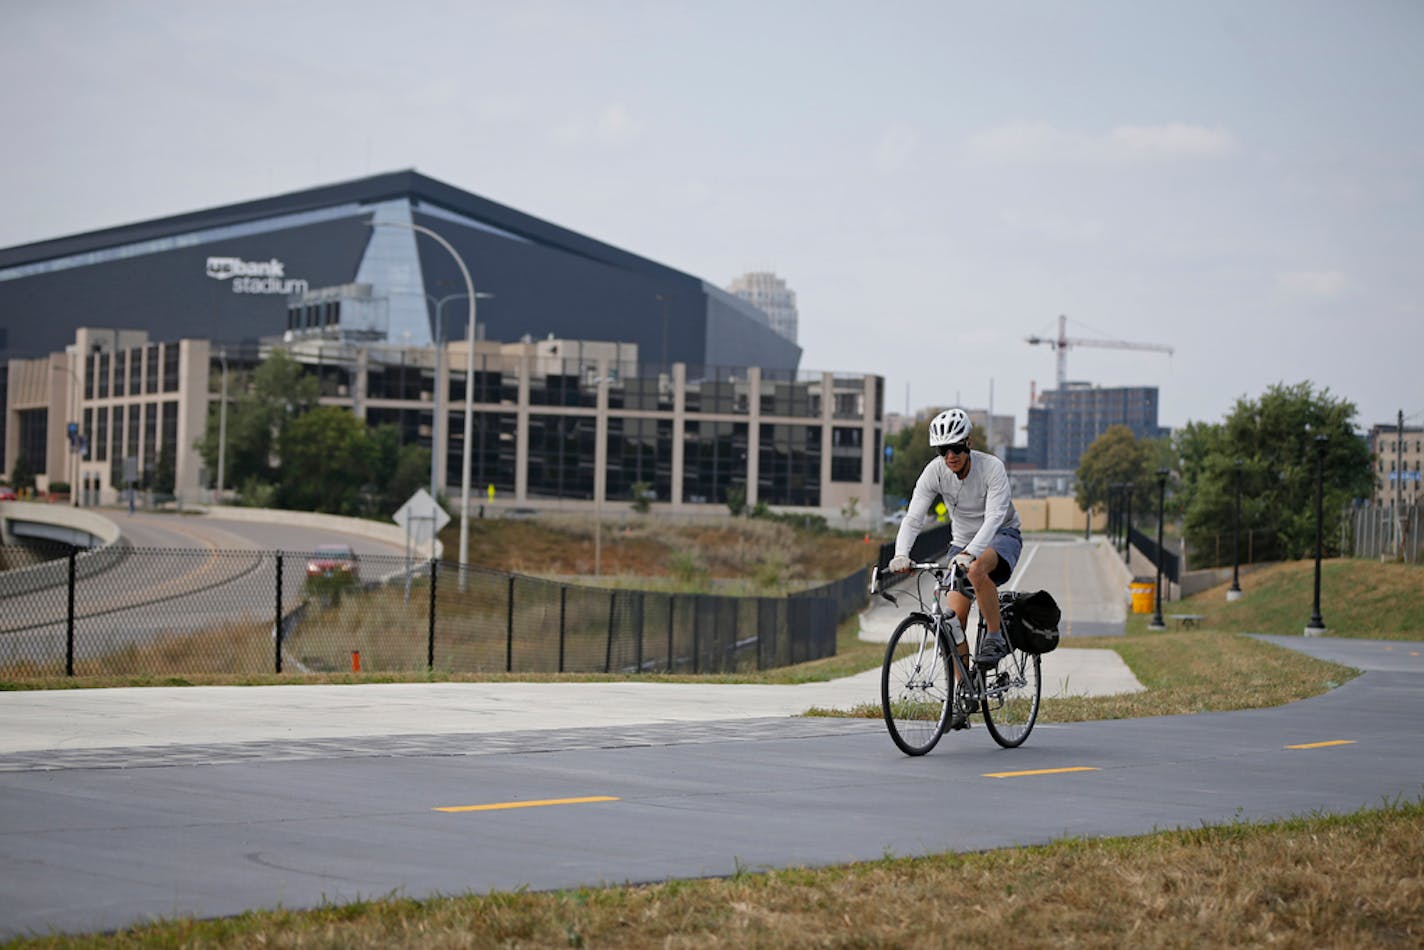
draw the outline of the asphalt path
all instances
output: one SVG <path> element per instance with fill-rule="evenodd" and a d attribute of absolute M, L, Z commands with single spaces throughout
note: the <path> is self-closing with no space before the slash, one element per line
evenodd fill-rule
<path fill-rule="evenodd" d="M 528 709 L 529 729 L 493 733 L 377 735 L 146 748 L 138 741 L 73 752 L 55 749 L 0 754 L 0 934 L 106 930 L 165 915 L 221 916 L 261 907 L 301 907 L 395 894 L 413 896 L 638 882 L 1046 842 L 1062 836 L 1131 835 L 1166 828 L 1350 810 L 1420 793 L 1424 786 L 1424 660 L 1416 643 L 1286 638 L 1277 642 L 1366 670 L 1363 675 L 1320 697 L 1275 709 L 1123 721 L 1039 725 L 1024 748 L 1001 751 L 980 727 L 947 736 L 930 756 L 912 759 L 897 753 L 878 721 L 772 718 L 539 730 L 539 709 Z"/>

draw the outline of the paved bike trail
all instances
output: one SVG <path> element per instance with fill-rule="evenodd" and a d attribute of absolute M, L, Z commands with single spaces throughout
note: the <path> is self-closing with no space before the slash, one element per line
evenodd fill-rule
<path fill-rule="evenodd" d="M 225 915 L 256 907 L 300 907 L 396 893 L 417 896 L 527 887 L 542 889 L 731 874 L 739 870 L 830 863 L 1050 841 L 1064 835 L 1126 835 L 1164 828 L 1352 809 L 1420 794 L 1424 784 L 1424 660 L 1410 644 L 1282 638 L 1288 647 L 1323 652 L 1367 672 L 1317 698 L 1274 709 L 1137 720 L 1040 725 L 1021 750 L 1000 750 L 981 727 L 947 736 L 930 756 L 911 759 L 896 751 L 878 721 L 769 718 L 545 730 L 224 742 L 145 753 L 142 748 L 92 750 L 96 761 L 33 761 L 0 777 L 0 933 L 109 929 L 163 914 Z"/>

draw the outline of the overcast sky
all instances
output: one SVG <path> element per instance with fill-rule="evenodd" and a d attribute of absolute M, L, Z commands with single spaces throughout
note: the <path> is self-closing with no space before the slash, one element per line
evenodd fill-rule
<path fill-rule="evenodd" d="M 888 410 L 957 403 L 1025 418 L 1031 386 L 1054 386 L 1054 353 L 1023 338 L 1055 335 L 1060 312 L 1072 338 L 1169 344 L 1175 354 L 1079 346 L 1067 352 L 1068 378 L 1104 386 L 1159 385 L 1162 425 L 1220 421 L 1239 397 L 1258 398 L 1271 383 L 1308 380 L 1359 406 L 1359 425 L 1424 418 L 1424 11 L 1420 0 L 1192 0 L 1188 2 L 840 2 L 784 0 L 319 3 L 0 0 L 0 248 L 408 168 L 723 285 L 749 269 L 774 269 L 798 295 L 803 368 L 883 374 Z"/>

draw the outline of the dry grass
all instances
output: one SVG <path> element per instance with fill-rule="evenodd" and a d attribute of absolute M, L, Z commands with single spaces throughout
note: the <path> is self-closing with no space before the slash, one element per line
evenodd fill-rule
<path fill-rule="evenodd" d="M 894 858 L 817 870 L 795 869 L 709 880 L 549 893 L 501 893 L 427 900 L 383 900 L 314 910 L 251 913 L 229 920 L 168 922 L 90 938 L 54 938 L 16 943 L 28 947 L 459 947 L 894 947 L 964 945 L 1135 947 L 1270 945 L 1285 947 L 1424 945 L 1424 807 L 1412 802 L 1338 817 L 1312 816 L 1264 826 L 1233 824 L 1123 839 L 1070 840 L 1042 846 L 916 859 Z"/>
<path fill-rule="evenodd" d="M 620 522 L 604 524 L 599 555 L 602 573 L 611 578 L 677 578 L 688 573 L 689 564 L 711 579 L 764 579 L 767 590 L 780 586 L 799 587 L 848 575 L 870 563 L 878 552 L 879 538 L 867 544 L 862 536 L 831 532 L 820 534 L 798 531 L 784 524 L 755 518 L 699 523 L 685 523 L 649 518 L 630 517 Z M 594 525 L 587 519 L 554 517 L 528 520 L 487 519 L 470 522 L 470 563 L 495 569 L 539 576 L 590 576 L 595 572 Z M 458 550 L 458 539 L 448 527 L 441 537 L 448 551 Z"/>

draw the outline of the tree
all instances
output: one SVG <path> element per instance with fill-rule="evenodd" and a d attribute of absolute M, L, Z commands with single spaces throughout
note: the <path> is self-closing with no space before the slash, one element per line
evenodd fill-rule
<path fill-rule="evenodd" d="M 288 424 L 318 404 L 318 381 L 304 372 L 302 365 L 285 352 L 276 349 L 254 372 L 233 374 L 228 387 L 237 394 L 230 398 L 227 414 L 227 445 L 223 453 L 226 467 L 224 485 L 260 483 L 274 484 L 278 479 L 274 463 L 277 447 Z M 220 406 L 211 402 L 203 436 L 196 446 L 208 470 L 216 475 L 219 452 Z"/>
<path fill-rule="evenodd" d="M 371 446 L 365 425 L 347 409 L 325 405 L 298 416 L 284 427 L 279 445 L 282 462 L 277 497 L 280 507 L 359 516 L 367 505 L 363 503 L 363 488 L 369 481 L 372 455 Z"/>
<path fill-rule="evenodd" d="M 1234 516 L 1236 461 L 1241 460 L 1242 528 L 1254 532 L 1253 553 L 1257 559 L 1299 559 L 1314 554 L 1317 457 L 1315 436 L 1324 435 L 1324 488 L 1322 546 L 1327 555 L 1339 553 L 1340 521 L 1348 501 L 1369 495 L 1372 480 L 1368 445 L 1354 430 L 1355 405 L 1307 382 L 1273 385 L 1257 400 L 1240 399 L 1220 427 L 1189 427 L 1178 440 L 1187 492 L 1183 528 L 1189 543 L 1198 552 L 1197 561 L 1210 560 L 1217 536 L 1231 532 Z"/>
<path fill-rule="evenodd" d="M 170 495 L 174 494 L 176 479 L 176 464 L 174 447 L 170 441 L 165 443 L 160 450 L 153 475 L 152 490 L 162 495 Z"/>
<path fill-rule="evenodd" d="M 21 451 L 17 455 L 11 475 L 11 486 L 17 490 L 29 488 L 33 488 L 35 484 L 35 473 L 28 456 L 25 452 Z"/>
<path fill-rule="evenodd" d="M 1152 486 L 1154 468 L 1149 467 L 1154 454 L 1149 445 L 1138 440 L 1134 433 L 1125 425 L 1112 425 L 1089 446 L 1080 459 L 1076 478 L 1075 499 L 1080 507 L 1086 511 L 1107 502 L 1113 484 L 1127 484 L 1134 487 L 1133 496 L 1134 508 L 1155 496 Z"/>

